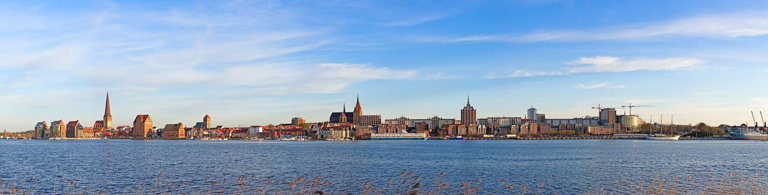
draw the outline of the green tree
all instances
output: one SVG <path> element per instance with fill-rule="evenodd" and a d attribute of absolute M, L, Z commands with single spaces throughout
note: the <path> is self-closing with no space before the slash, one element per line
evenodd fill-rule
<path fill-rule="evenodd" d="M 306 123 L 302 123 L 301 125 L 302 129 L 306 130 L 310 130 L 310 126 Z"/>

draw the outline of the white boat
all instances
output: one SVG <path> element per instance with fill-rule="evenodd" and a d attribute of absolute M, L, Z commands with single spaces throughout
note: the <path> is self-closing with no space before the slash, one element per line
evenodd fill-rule
<path fill-rule="evenodd" d="M 646 139 L 651 140 L 680 140 L 678 139 L 682 136 L 678 135 L 667 135 L 662 133 L 658 134 L 650 134 L 645 136 Z M 662 129 L 659 130 L 662 132 L 663 132 L 663 127 L 664 126 L 661 126 Z M 663 115 L 661 115 L 662 117 L 662 125 L 663 125 Z M 673 121 L 672 123 L 671 121 L 670 125 L 674 125 Z M 674 118 L 674 115 L 673 116 Z"/>
<path fill-rule="evenodd" d="M 669 135 L 657 134 L 655 135 L 646 135 L 645 138 L 649 140 L 680 140 L 678 139 L 682 136 L 678 135 Z"/>

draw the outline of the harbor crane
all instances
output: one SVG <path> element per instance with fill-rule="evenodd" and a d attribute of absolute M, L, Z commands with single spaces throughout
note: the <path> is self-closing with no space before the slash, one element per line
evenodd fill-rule
<path fill-rule="evenodd" d="M 629 108 L 629 115 L 632 115 L 632 108 L 637 107 L 654 107 L 650 105 L 632 105 L 631 101 L 629 104 L 630 105 L 622 106 L 620 107 L 625 108 Z"/>
<path fill-rule="evenodd" d="M 767 127 L 766 128 L 766 123 L 763 117 L 762 112 L 761 110 L 760 112 L 761 120 L 764 124 L 763 128 L 766 129 Z"/>
<path fill-rule="evenodd" d="M 750 111 L 753 119 L 753 121 L 755 124 L 755 131 L 759 131 L 758 130 L 759 127 L 754 115 L 754 112 L 752 111 Z"/>

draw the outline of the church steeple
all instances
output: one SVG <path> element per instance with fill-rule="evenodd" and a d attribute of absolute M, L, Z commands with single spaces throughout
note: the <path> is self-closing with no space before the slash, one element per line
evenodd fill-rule
<path fill-rule="evenodd" d="M 340 115 L 339 120 L 340 123 L 347 123 L 348 120 L 346 116 L 346 105 L 344 102 L 343 109 L 343 110 Z"/>
<path fill-rule="evenodd" d="M 111 117 L 110 105 L 109 98 L 109 94 L 107 91 L 106 99 L 105 112 L 104 117 L 110 116 Z"/>
<path fill-rule="evenodd" d="M 357 100 L 356 105 L 353 111 L 353 115 L 352 122 L 359 125 L 361 124 L 362 112 L 362 110 L 359 99 L 359 93 L 357 96 Z"/>
<path fill-rule="evenodd" d="M 103 121 L 104 129 L 112 129 L 112 119 L 110 105 L 109 97 L 109 93 L 107 91 L 105 107 L 105 112 L 103 117 Z"/>

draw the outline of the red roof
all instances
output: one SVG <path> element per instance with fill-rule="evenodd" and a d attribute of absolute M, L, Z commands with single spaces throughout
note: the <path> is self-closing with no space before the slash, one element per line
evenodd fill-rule
<path fill-rule="evenodd" d="M 94 125 L 95 126 L 103 125 L 103 121 L 99 120 L 100 121 L 96 121 Z"/>
<path fill-rule="evenodd" d="M 72 121 L 68 122 L 67 127 L 75 127 L 78 123 L 79 125 L 79 120 L 75 120 L 77 121 Z"/>
<path fill-rule="evenodd" d="M 140 122 L 144 122 L 148 119 L 146 118 L 149 118 L 149 115 L 137 115 L 136 119 L 140 120 Z"/>
<path fill-rule="evenodd" d="M 206 114 L 204 118 L 212 118 L 210 116 Z"/>

